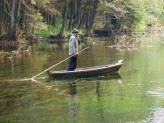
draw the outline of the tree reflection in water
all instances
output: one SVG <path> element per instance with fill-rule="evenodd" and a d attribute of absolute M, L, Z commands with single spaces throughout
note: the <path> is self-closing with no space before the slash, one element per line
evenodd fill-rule
<path fill-rule="evenodd" d="M 69 108 L 71 116 L 75 117 L 77 114 L 78 108 L 77 110 L 78 106 L 78 97 L 76 87 L 77 86 L 76 82 L 70 82 L 69 85 Z"/>

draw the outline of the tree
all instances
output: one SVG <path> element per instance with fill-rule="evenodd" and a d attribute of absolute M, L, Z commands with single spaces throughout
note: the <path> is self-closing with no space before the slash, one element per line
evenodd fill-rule
<path fill-rule="evenodd" d="M 66 0 L 66 1 L 63 12 L 63 20 L 61 29 L 58 35 L 61 37 L 63 36 L 64 30 L 66 23 L 67 19 L 68 7 L 68 0 Z"/>
<path fill-rule="evenodd" d="M 91 19 L 90 17 L 88 27 L 86 32 L 86 36 L 90 35 L 90 32 L 93 25 L 95 16 L 96 16 L 98 4 L 98 0 L 95 0 L 93 5 L 93 9 L 91 15 Z"/>

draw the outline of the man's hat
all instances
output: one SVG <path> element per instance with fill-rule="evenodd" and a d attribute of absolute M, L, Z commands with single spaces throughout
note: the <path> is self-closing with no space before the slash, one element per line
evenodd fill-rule
<path fill-rule="evenodd" d="M 78 33 L 78 30 L 77 29 L 73 29 L 72 32 L 73 33 Z"/>

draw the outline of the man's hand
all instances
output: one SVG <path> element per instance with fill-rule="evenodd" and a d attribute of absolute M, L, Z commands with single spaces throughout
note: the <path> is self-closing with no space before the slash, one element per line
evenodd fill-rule
<path fill-rule="evenodd" d="M 79 42 L 81 40 L 79 34 L 78 34 L 76 38 Z"/>
<path fill-rule="evenodd" d="M 74 53 L 73 52 L 72 57 L 77 57 L 78 55 L 78 53 Z"/>

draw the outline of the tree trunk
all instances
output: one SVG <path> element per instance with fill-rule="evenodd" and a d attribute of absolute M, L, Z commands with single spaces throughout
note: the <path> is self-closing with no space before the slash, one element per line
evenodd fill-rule
<path fill-rule="evenodd" d="M 21 20 L 20 19 L 20 15 L 21 5 L 22 0 L 18 0 L 18 4 L 17 15 L 17 21 Z"/>
<path fill-rule="evenodd" d="M 90 34 L 90 32 L 94 22 L 94 20 L 96 13 L 98 5 L 98 0 L 95 0 L 93 6 L 92 14 L 90 19 L 88 27 L 86 32 L 86 36 L 89 36 Z"/>
<path fill-rule="evenodd" d="M 2 33 L 2 29 L 3 17 L 4 17 L 3 14 L 3 2 L 4 1 L 0 0 L 0 16 L 1 14 L 0 23 L 0 36 Z"/>
<path fill-rule="evenodd" d="M 60 37 L 63 36 L 65 26 L 67 18 L 68 8 L 68 0 L 67 0 L 63 11 L 63 20 L 61 30 L 59 34 Z"/>
<path fill-rule="evenodd" d="M 68 30 L 72 30 L 72 23 L 73 17 L 74 5 L 73 0 L 71 0 L 71 4 L 70 2 L 71 5 L 70 6 L 71 10 L 69 23 L 68 28 Z"/>
<path fill-rule="evenodd" d="M 15 40 L 16 36 L 15 31 L 15 9 L 17 0 L 12 0 L 12 2 L 10 2 L 11 7 L 10 16 L 10 25 L 8 33 L 9 34 L 11 38 Z"/>
<path fill-rule="evenodd" d="M 77 2 L 78 4 L 77 0 L 74 0 L 73 4 L 74 3 L 73 7 L 74 7 L 73 11 L 74 9 L 73 13 L 73 17 L 72 28 L 74 28 L 76 22 L 77 16 Z"/>
<path fill-rule="evenodd" d="M 85 14 L 86 14 L 85 19 L 86 30 L 87 28 L 88 30 L 89 24 L 89 17 L 90 19 L 89 15 L 90 16 L 89 12 L 89 8 L 87 8 L 87 10 Z"/>
<path fill-rule="evenodd" d="M 54 15 L 52 21 L 52 26 L 55 27 L 56 23 L 56 17 Z"/>
<path fill-rule="evenodd" d="M 80 19 L 82 15 L 82 7 L 81 9 L 82 0 L 78 0 L 77 7 L 77 16 L 76 23 L 77 25 L 80 21 Z"/>
<path fill-rule="evenodd" d="M 79 30 L 81 28 L 84 22 L 85 15 L 86 11 L 86 8 L 84 8 L 80 22 L 78 28 Z"/>

